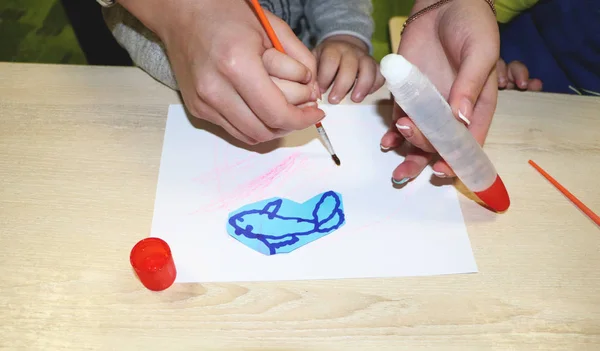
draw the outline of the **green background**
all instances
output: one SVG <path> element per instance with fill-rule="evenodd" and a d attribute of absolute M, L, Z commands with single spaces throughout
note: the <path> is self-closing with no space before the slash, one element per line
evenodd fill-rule
<path fill-rule="evenodd" d="M 1 0 L 0 5 L 0 61 L 75 64 L 87 64 L 85 59 L 59 0 Z M 374 55 L 378 60 L 390 51 L 388 28 L 388 20 L 393 16 L 401 15 L 406 16 L 409 12 L 414 0 L 373 0 L 375 26 L 375 32 L 373 37 Z M 93 0 L 79 0 L 83 1 L 95 1 Z M 100 12 L 100 4 L 97 8 Z"/>

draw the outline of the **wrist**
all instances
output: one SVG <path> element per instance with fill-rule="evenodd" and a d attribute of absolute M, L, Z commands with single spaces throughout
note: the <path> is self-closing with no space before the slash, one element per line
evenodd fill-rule
<path fill-rule="evenodd" d="M 189 16 L 189 0 L 115 0 L 154 33 L 164 40 L 167 31 L 170 23 L 177 23 L 178 27 L 185 22 L 187 16 Z M 196 1 L 203 2 L 201 0 Z"/>
<path fill-rule="evenodd" d="M 348 43 L 359 48 L 365 52 L 368 53 L 369 51 L 369 47 L 364 41 L 357 37 L 351 35 L 343 34 L 336 34 L 328 37 L 323 40 L 323 44 L 324 43 L 335 41 L 339 41 L 343 42 Z"/>
<path fill-rule="evenodd" d="M 446 9 L 454 5 L 461 6 L 465 6 L 465 2 L 468 2 L 468 0 L 416 0 L 409 16 L 403 26 L 402 33 L 410 23 L 423 16 L 428 14 L 430 15 L 425 17 L 435 17 L 437 16 L 430 13 L 437 12 L 438 16 L 443 13 L 442 9 Z M 472 2 L 466 5 L 467 6 L 486 4 L 490 11 L 489 14 L 493 15 L 496 18 L 495 0 L 470 0 Z"/>
<path fill-rule="evenodd" d="M 147 28 L 156 33 L 157 31 L 156 24 L 156 20 L 154 14 L 161 12 L 161 7 L 165 5 L 160 3 L 163 1 L 157 0 L 117 0 L 118 3 L 135 17 L 147 27 Z"/>

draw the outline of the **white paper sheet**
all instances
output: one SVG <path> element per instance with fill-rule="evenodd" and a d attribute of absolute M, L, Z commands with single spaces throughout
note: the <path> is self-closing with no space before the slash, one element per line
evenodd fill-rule
<path fill-rule="evenodd" d="M 392 171 L 403 158 L 396 152 L 381 152 L 379 142 L 388 125 L 382 116 L 390 116 L 391 105 L 322 105 L 327 115 L 323 123 L 342 162 L 340 167 L 336 166 L 317 137 L 315 127 L 295 133 L 281 141 L 258 146 L 259 152 L 249 151 L 217 128 L 187 116 L 181 105 L 171 105 L 169 110 L 158 182 L 151 235 L 164 239 L 171 247 L 178 273 L 176 282 L 233 282 L 435 275 L 478 272 L 454 187 L 432 185 L 430 168 L 403 188 L 395 188 L 391 180 Z M 336 231 L 289 253 L 268 256 L 252 250 L 227 234 L 226 227 L 229 213 L 245 205 L 273 197 L 282 197 L 301 203 L 330 189 L 342 194 L 346 217 L 346 224 Z"/>

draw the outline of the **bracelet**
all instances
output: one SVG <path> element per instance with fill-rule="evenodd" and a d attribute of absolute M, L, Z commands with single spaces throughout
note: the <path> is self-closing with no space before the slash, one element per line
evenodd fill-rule
<path fill-rule="evenodd" d="M 452 0 L 441 0 L 437 2 L 422 9 L 409 17 L 404 23 L 402 29 L 401 34 L 401 36 L 404 31 L 407 25 L 409 24 L 427 12 L 428 12 L 434 9 L 438 8 L 451 1 Z M 495 16 L 496 16 L 496 8 L 495 10 L 494 0 L 483 0 L 487 2 Z"/>
<path fill-rule="evenodd" d="M 116 4 L 116 0 L 95 0 L 103 7 L 111 7 L 115 5 Z"/>

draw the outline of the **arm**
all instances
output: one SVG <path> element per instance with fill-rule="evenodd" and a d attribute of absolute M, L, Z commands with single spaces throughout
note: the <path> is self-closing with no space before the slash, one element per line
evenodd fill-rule
<path fill-rule="evenodd" d="M 155 79 L 174 90 L 178 89 L 177 83 L 173 72 L 165 51 L 164 45 L 155 33 L 153 32 L 127 10 L 121 6 L 118 5 L 113 7 L 103 9 L 103 13 L 106 24 L 119 44 L 126 50 L 135 64 Z"/>
<path fill-rule="evenodd" d="M 311 97 L 313 104 L 298 106 L 288 101 L 289 97 L 269 74 L 266 52 L 269 48 L 266 33 L 244 0 L 117 0 L 121 6 L 111 8 L 107 11 L 107 21 L 118 40 L 126 46 L 138 64 L 160 80 L 177 86 L 188 111 L 193 115 L 221 127 L 234 137 L 249 144 L 265 142 L 313 125 L 324 117 L 324 112 L 318 108 Z M 292 64 L 304 64 L 307 70 L 314 66 L 314 57 L 284 22 L 272 15 L 268 14 L 275 30 L 288 51 L 288 56 L 297 61 Z M 311 88 L 315 87 L 314 76 L 305 71 L 299 84 L 311 96 Z M 282 79 L 290 79 L 284 74 L 280 74 Z M 240 33 L 244 34 L 244 40 L 240 41 Z M 277 61 L 286 60 L 280 56 Z"/>
<path fill-rule="evenodd" d="M 374 30 L 374 23 L 371 15 L 373 7 L 371 0 L 307 0 L 305 7 L 305 12 L 312 33 L 316 40 L 315 47 L 328 38 L 335 35 L 349 35 L 360 39 L 367 47 L 371 55 L 373 50 L 371 40 Z"/>

